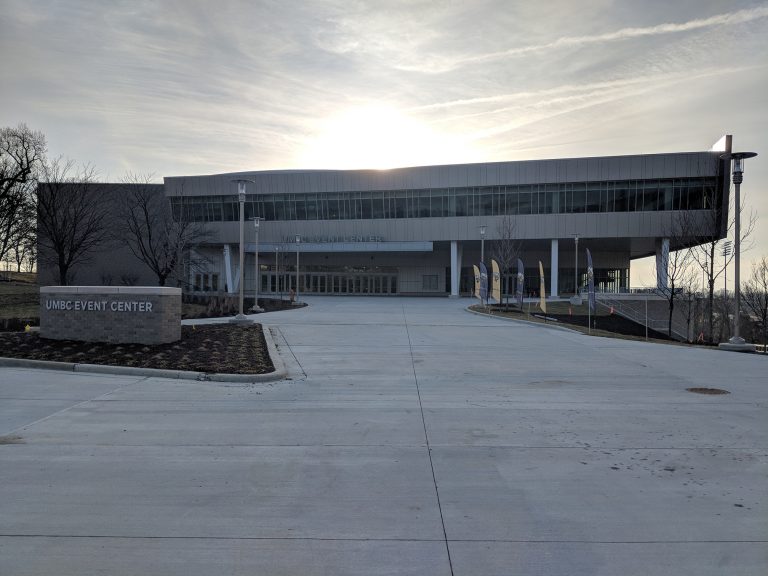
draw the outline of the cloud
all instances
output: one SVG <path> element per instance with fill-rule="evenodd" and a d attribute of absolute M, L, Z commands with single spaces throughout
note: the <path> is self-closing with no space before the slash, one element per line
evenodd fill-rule
<path fill-rule="evenodd" d="M 508 58 L 522 57 L 527 55 L 555 50 L 580 48 L 584 46 L 602 44 L 639 38 L 682 33 L 722 26 L 733 26 L 768 17 L 768 6 L 761 5 L 756 7 L 720 14 L 706 18 L 690 20 L 682 23 L 665 23 L 647 27 L 627 27 L 611 32 L 600 34 L 576 36 L 563 36 L 549 42 L 527 45 L 494 52 L 449 59 L 425 55 L 421 63 L 403 64 L 401 69 L 433 73 L 445 73 L 461 67 L 481 64 Z"/>

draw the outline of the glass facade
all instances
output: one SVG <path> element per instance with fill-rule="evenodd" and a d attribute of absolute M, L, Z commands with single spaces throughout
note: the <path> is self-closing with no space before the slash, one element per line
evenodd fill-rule
<path fill-rule="evenodd" d="M 247 194 L 245 205 L 245 219 L 258 217 L 271 221 L 432 218 L 443 217 L 593 213 L 709 209 L 718 201 L 719 190 L 717 177 L 563 183 L 557 184 L 503 185 L 499 186 L 351 192 L 276 194 Z M 171 197 L 175 218 L 198 222 L 236 221 L 240 218 L 237 195 L 201 196 Z"/>

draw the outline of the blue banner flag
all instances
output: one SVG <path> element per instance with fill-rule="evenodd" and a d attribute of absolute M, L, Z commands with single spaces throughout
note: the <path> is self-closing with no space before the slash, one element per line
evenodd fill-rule
<path fill-rule="evenodd" d="M 589 249 L 586 249 L 587 259 L 588 292 L 588 301 L 590 310 L 594 313 L 596 305 L 595 298 L 594 276 L 592 258 Z"/>
<path fill-rule="evenodd" d="M 488 298 L 488 272 L 485 264 L 481 262 L 479 265 L 480 271 L 480 289 L 481 301 L 486 302 Z"/>
<path fill-rule="evenodd" d="M 518 306 L 522 308 L 523 304 L 524 290 L 524 266 L 522 260 L 518 258 L 517 265 L 517 282 L 516 293 L 518 304 Z"/>

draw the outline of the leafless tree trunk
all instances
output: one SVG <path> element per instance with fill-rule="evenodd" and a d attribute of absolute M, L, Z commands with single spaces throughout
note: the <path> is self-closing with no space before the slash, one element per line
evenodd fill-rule
<path fill-rule="evenodd" d="M 691 266 L 695 262 L 692 248 L 679 248 L 675 250 L 670 250 L 664 258 L 663 266 L 667 274 L 667 287 L 658 287 L 658 293 L 666 298 L 668 305 L 668 313 L 667 318 L 668 322 L 667 335 L 672 338 L 672 320 L 675 308 L 675 301 L 680 295 L 681 289 L 688 283 L 692 282 L 691 275 Z M 673 246 L 686 246 L 688 230 L 679 220 L 674 222 L 665 235 Z"/>
<path fill-rule="evenodd" d="M 506 215 L 497 223 L 496 232 L 498 237 L 493 243 L 491 249 L 491 256 L 499 265 L 502 277 L 511 272 L 515 265 L 519 256 L 522 244 L 517 232 L 517 222 L 513 216 Z M 508 304 L 509 294 L 509 286 L 505 298 L 505 304 Z"/>
<path fill-rule="evenodd" d="M 109 200 L 102 189 L 93 185 L 96 181 L 95 171 L 90 165 L 77 169 L 72 161 L 58 159 L 46 164 L 43 173 L 43 181 L 38 186 L 38 243 L 41 248 L 40 254 L 56 266 L 60 285 L 66 285 L 72 281 L 77 267 L 87 262 L 95 251 L 107 249 L 111 243 Z"/>
<path fill-rule="evenodd" d="M 760 326 L 762 337 L 762 344 L 765 346 L 768 342 L 768 260 L 764 257 L 754 265 L 751 276 L 742 289 L 742 301 L 747 309 L 757 318 Z"/>
<path fill-rule="evenodd" d="M 182 206 L 175 218 L 169 199 L 163 193 L 162 187 L 151 183 L 151 176 L 128 175 L 124 180 L 129 186 L 121 197 L 120 212 L 122 224 L 120 238 L 134 256 L 148 266 L 156 276 L 159 286 L 165 285 L 169 276 L 182 266 L 183 254 L 191 247 L 207 240 L 210 236 L 202 224 L 188 220 Z"/>
<path fill-rule="evenodd" d="M 688 342 L 693 342 L 694 315 L 694 311 L 697 298 L 698 276 L 697 270 L 693 266 L 689 266 L 687 270 L 677 284 L 679 288 L 678 300 L 682 308 L 686 322 L 686 338 Z"/>

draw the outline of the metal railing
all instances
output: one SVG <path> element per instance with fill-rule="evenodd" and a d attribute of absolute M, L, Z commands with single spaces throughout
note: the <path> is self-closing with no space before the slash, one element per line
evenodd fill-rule
<path fill-rule="evenodd" d="M 614 297 L 611 293 L 596 293 L 596 303 L 627 319 L 660 333 L 667 334 L 669 325 L 667 318 L 659 319 L 655 314 L 655 310 L 646 311 L 646 301 L 665 302 L 654 290 L 642 293 L 645 297 L 628 300 Z M 673 319 L 671 333 L 673 338 L 687 342 L 686 329 L 679 326 Z M 641 293 L 636 293 L 637 297 Z"/>

